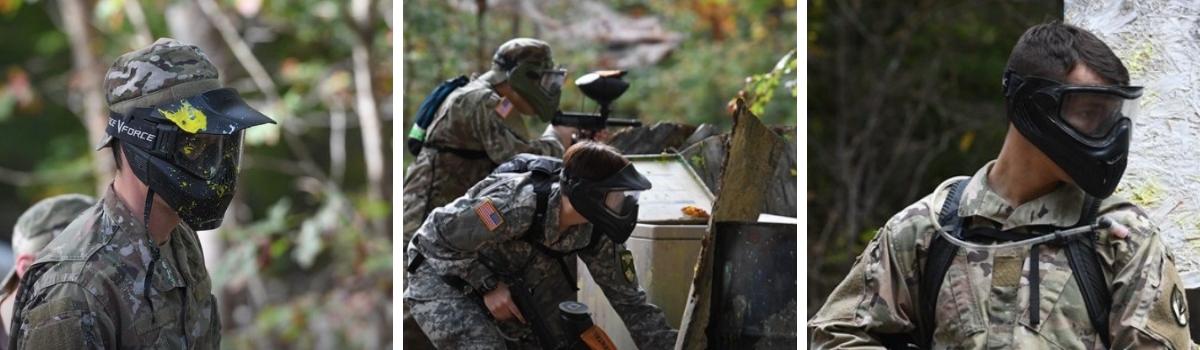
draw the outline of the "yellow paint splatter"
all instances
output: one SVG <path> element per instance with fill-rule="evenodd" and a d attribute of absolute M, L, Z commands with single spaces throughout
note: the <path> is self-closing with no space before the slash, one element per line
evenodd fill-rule
<path fill-rule="evenodd" d="M 1152 206 L 1159 202 L 1163 194 L 1162 188 L 1155 179 L 1146 179 L 1137 183 L 1122 183 L 1122 186 L 1117 189 L 1116 194 L 1129 199 L 1132 203 L 1145 207 Z"/>
<path fill-rule="evenodd" d="M 1150 41 L 1145 41 L 1133 52 L 1128 57 L 1127 64 L 1128 70 L 1131 76 L 1138 77 L 1142 76 L 1146 70 L 1147 66 L 1154 57 L 1155 53 L 1155 48 L 1151 45 Z"/>
<path fill-rule="evenodd" d="M 185 101 L 179 109 L 175 111 L 168 111 L 161 109 L 157 109 L 160 113 L 173 122 L 183 130 L 190 133 L 194 133 L 206 129 L 207 125 L 207 116 L 200 110 L 194 107 L 189 103 Z"/>

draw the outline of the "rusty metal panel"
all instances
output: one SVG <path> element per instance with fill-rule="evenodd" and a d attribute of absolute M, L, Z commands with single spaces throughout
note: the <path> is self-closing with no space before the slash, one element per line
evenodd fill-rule
<path fill-rule="evenodd" d="M 706 329 L 707 348 L 793 349 L 797 347 L 796 328 L 797 306 L 796 302 L 797 280 L 797 226 L 793 224 L 722 222 L 716 224 L 710 319 Z"/>

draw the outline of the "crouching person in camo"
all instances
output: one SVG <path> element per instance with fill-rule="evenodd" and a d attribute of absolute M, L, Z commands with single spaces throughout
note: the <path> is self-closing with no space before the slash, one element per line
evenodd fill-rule
<path fill-rule="evenodd" d="M 1009 348 L 1130 349 L 1190 349 L 1187 307 L 1173 257 L 1160 240 L 1159 231 L 1138 206 L 1111 195 L 1125 170 L 1133 115 L 1126 107 L 1136 106 L 1142 88 L 1129 85 L 1129 74 L 1121 62 L 1105 44 L 1086 30 L 1057 22 L 1030 27 L 1014 46 L 1002 80 L 1009 124 L 1007 136 L 997 159 L 983 166 L 971 177 L 953 178 L 941 184 L 934 192 L 892 217 L 863 251 L 849 273 L 808 324 L 814 349 L 868 347 L 959 349 Z"/>
<path fill-rule="evenodd" d="M 647 302 L 644 290 L 638 285 L 631 254 L 623 244 L 635 227 L 638 210 L 637 193 L 649 189 L 651 184 L 613 148 L 591 141 L 569 147 L 563 160 L 523 154 L 497 168 L 495 172 L 471 188 L 464 196 L 432 212 L 414 237 L 406 254 L 409 283 L 404 297 L 417 323 L 439 349 L 552 349 L 573 339 L 560 321 L 559 302 L 574 300 L 576 281 L 570 264 L 578 255 L 628 327 L 637 345 L 644 350 L 673 348 L 677 332 L 668 325 L 661 309 Z"/>

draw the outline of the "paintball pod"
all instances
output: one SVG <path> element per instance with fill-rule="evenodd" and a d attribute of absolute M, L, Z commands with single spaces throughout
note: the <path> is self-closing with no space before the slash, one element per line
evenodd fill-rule
<path fill-rule="evenodd" d="M 622 95 L 629 87 L 629 83 L 621 79 L 627 72 L 618 70 L 610 70 L 608 71 L 599 71 L 586 74 L 575 80 L 575 84 L 586 97 L 597 102 L 600 107 L 599 114 L 588 113 L 566 112 L 558 111 L 551 121 L 551 125 L 576 127 L 580 130 L 580 137 L 587 139 L 593 138 L 594 134 L 610 126 L 628 126 L 637 127 L 642 126 L 641 122 L 635 119 L 610 118 L 611 110 L 611 103 Z"/>
<path fill-rule="evenodd" d="M 562 329 L 566 335 L 565 339 L 557 338 L 549 327 L 548 320 L 542 317 L 537 308 L 537 303 L 523 279 L 519 278 L 507 279 L 512 300 L 530 326 L 541 347 L 548 350 L 613 350 L 617 349 L 605 332 L 595 325 L 589 315 L 587 306 L 581 303 L 570 301 L 560 303 L 559 307 L 561 315 Z"/>

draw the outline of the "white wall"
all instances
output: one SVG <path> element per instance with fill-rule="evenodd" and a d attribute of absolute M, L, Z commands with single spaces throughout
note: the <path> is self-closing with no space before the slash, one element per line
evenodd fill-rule
<path fill-rule="evenodd" d="M 1200 287 L 1200 88 L 1200 34 L 1200 3 L 1183 0 L 1112 1 L 1082 0 L 1064 0 L 1065 22 L 1088 29 L 1105 41 L 1123 61 L 1130 72 L 1133 85 L 1145 85 L 1144 96 L 1140 99 L 1141 113 L 1134 119 L 1133 140 L 1128 168 L 1118 191 L 1119 195 L 1141 205 L 1160 227 L 1164 243 L 1174 255 L 1187 288 Z"/>

